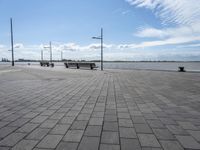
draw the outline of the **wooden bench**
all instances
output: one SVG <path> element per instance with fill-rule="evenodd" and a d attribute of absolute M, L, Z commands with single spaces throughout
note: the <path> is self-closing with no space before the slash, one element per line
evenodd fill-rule
<path fill-rule="evenodd" d="M 69 63 L 65 62 L 64 64 L 66 68 L 74 67 L 78 69 L 83 67 L 84 68 L 90 68 L 91 70 L 95 68 L 97 68 L 95 63 L 80 63 L 82 62 L 78 63 L 80 62 Z"/>
<path fill-rule="evenodd" d="M 181 72 L 185 72 L 185 70 L 183 66 L 179 66 L 181 67 L 177 67 L 180 69 L 177 71 Z"/>
<path fill-rule="evenodd" d="M 51 63 L 47 61 L 41 61 L 40 64 L 40 66 L 44 66 L 45 68 L 45 66 L 50 67 L 48 66 L 54 67 L 54 63 Z"/>

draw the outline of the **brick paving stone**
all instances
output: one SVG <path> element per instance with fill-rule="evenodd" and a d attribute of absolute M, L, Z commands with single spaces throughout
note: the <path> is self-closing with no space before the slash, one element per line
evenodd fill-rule
<path fill-rule="evenodd" d="M 77 150 L 78 144 L 78 143 L 64 142 L 60 142 L 57 147 L 56 150 Z"/>
<path fill-rule="evenodd" d="M 58 120 L 62 118 L 65 114 L 66 113 L 53 113 L 55 114 L 51 115 L 49 119 L 53 119 Z"/>
<path fill-rule="evenodd" d="M 1 147 L 0 145 L 0 150 L 10 150 L 10 147 Z"/>
<path fill-rule="evenodd" d="M 141 144 L 141 146 L 152 147 L 160 147 L 160 145 L 156 138 L 153 134 L 138 134 L 139 140 Z"/>
<path fill-rule="evenodd" d="M 105 115 L 104 118 L 105 121 L 108 122 L 116 122 L 117 120 L 117 116 L 113 115 Z"/>
<path fill-rule="evenodd" d="M 31 140 L 23 140 L 21 141 L 12 148 L 12 150 L 32 150 L 38 142 L 39 141 Z"/>
<path fill-rule="evenodd" d="M 199 129 L 192 124 L 193 123 L 187 122 L 180 122 L 179 120 L 178 124 L 184 129 L 197 130 Z"/>
<path fill-rule="evenodd" d="M 55 114 L 55 110 L 46 110 L 40 114 L 43 116 L 51 116 L 54 112 Z"/>
<path fill-rule="evenodd" d="M 128 128 L 120 127 L 119 132 L 120 130 L 120 137 L 125 138 L 137 138 L 137 136 L 134 128 Z"/>
<path fill-rule="evenodd" d="M 161 140 L 160 139 L 166 140 L 170 140 L 171 138 L 171 140 L 175 139 L 174 135 L 170 134 L 172 133 L 168 131 L 170 130 L 164 129 L 153 129 L 153 131 L 155 135 L 157 138 L 157 139 Z"/>
<path fill-rule="evenodd" d="M 118 132 L 113 132 L 103 131 L 102 134 L 101 141 L 102 143 L 115 144 L 119 144 L 119 136 Z"/>
<path fill-rule="evenodd" d="M 135 129 L 137 133 L 152 133 L 152 131 L 150 127 L 149 128 L 148 124 L 134 124 Z"/>
<path fill-rule="evenodd" d="M 102 125 L 103 123 L 103 118 L 90 118 L 89 123 L 89 125 Z"/>
<path fill-rule="evenodd" d="M 192 136 L 198 141 L 200 142 L 200 131 L 197 131 L 187 130 L 190 134 Z"/>
<path fill-rule="evenodd" d="M 147 147 L 143 147 L 142 150 L 164 150 L 161 148 L 157 148 Z"/>
<path fill-rule="evenodd" d="M 161 121 L 157 120 L 147 120 L 147 122 L 151 128 L 165 128 L 165 127 Z"/>
<path fill-rule="evenodd" d="M 87 126 L 86 131 L 85 129 L 84 135 L 91 136 L 100 136 L 101 135 L 102 127 L 103 126 Z"/>
<path fill-rule="evenodd" d="M 49 116 L 38 116 L 34 118 L 30 121 L 33 123 L 41 123 L 45 121 L 48 117 Z"/>
<path fill-rule="evenodd" d="M 86 128 L 88 121 L 74 121 L 70 129 L 73 130 L 84 130 Z"/>
<path fill-rule="evenodd" d="M 24 138 L 26 134 L 22 133 L 13 133 L 11 134 L 2 140 L 0 142 L 0 146 L 13 146 L 17 143 L 22 139 Z"/>
<path fill-rule="evenodd" d="M 122 138 L 120 139 L 121 141 L 121 150 L 141 150 L 141 147 L 139 141 L 136 139 L 126 139 Z"/>
<path fill-rule="evenodd" d="M 61 124 L 57 124 L 50 132 L 50 134 L 59 134 L 64 135 L 67 131 L 69 129 L 70 125 L 66 124 L 67 125 Z"/>
<path fill-rule="evenodd" d="M 177 135 L 176 137 L 183 147 L 187 149 L 200 149 L 200 145 L 193 137 L 189 136 L 181 136 Z"/>
<path fill-rule="evenodd" d="M 122 127 L 133 127 L 133 125 L 132 120 L 126 119 L 119 119 L 118 122 L 119 122 L 119 126 Z"/>
<path fill-rule="evenodd" d="M 26 139 L 41 140 L 46 134 L 47 136 L 47 132 L 48 133 L 50 129 L 42 128 L 37 128 L 29 134 L 26 138 Z"/>
<path fill-rule="evenodd" d="M 84 121 L 82 120 L 88 121 L 90 119 L 90 115 L 88 114 L 79 114 L 77 118 L 77 120 L 81 120 Z"/>
<path fill-rule="evenodd" d="M 98 150 L 99 145 L 100 137 L 91 137 L 83 136 L 83 137 L 78 148 L 78 150 Z"/>
<path fill-rule="evenodd" d="M 116 122 L 104 122 L 103 129 L 105 131 L 118 131 L 118 123 Z"/>
<path fill-rule="evenodd" d="M 61 135 L 48 135 L 41 140 L 43 141 L 39 141 L 41 142 L 36 146 L 39 148 L 52 148 L 53 149 L 54 147 L 55 149 L 58 143 L 59 143 L 63 136 Z"/>
<path fill-rule="evenodd" d="M 134 116 L 133 118 L 132 116 L 133 123 L 136 124 L 145 124 L 146 122 L 144 117 L 142 117 Z"/>
<path fill-rule="evenodd" d="M 169 125 L 165 126 L 170 130 L 171 133 L 178 135 L 188 135 L 188 132 L 181 127 L 176 125 Z"/>
<path fill-rule="evenodd" d="M 7 125 L 8 124 L 10 123 L 6 121 L 1 121 L 0 124 L 0 128 L 1 128 Z"/>
<path fill-rule="evenodd" d="M 48 119 L 44 121 L 40 126 L 40 128 L 52 128 L 57 124 L 58 120 L 52 120 Z"/>
<path fill-rule="evenodd" d="M 118 113 L 118 118 L 127 119 L 131 118 L 130 117 L 129 113 Z"/>
<path fill-rule="evenodd" d="M 0 138 L 4 138 L 5 137 L 17 129 L 17 127 L 6 127 L 8 126 L 1 128 L 0 131 Z"/>
<path fill-rule="evenodd" d="M 109 144 L 110 145 L 106 144 L 101 144 L 100 146 L 100 150 L 120 150 L 120 146 L 119 145 L 115 145 Z"/>
<path fill-rule="evenodd" d="M 29 123 L 26 124 L 17 130 L 16 132 L 24 132 L 28 133 L 35 129 L 38 125 L 39 127 L 39 124 Z"/>
<path fill-rule="evenodd" d="M 70 116 L 72 117 L 69 116 L 67 117 L 63 117 L 60 121 L 59 123 L 66 124 L 72 124 L 76 117 Z"/>
<path fill-rule="evenodd" d="M 80 142 L 81 139 L 83 135 L 84 131 L 82 130 L 68 130 L 66 134 L 63 138 L 64 141 L 79 142 Z"/>
<path fill-rule="evenodd" d="M 30 120 L 31 119 L 19 118 L 21 119 L 18 119 L 15 121 L 7 125 L 10 126 L 20 127 Z"/>
<path fill-rule="evenodd" d="M 161 140 L 160 142 L 162 146 L 164 149 L 165 150 L 184 150 L 184 148 L 176 141 L 172 141 L 162 140 L 164 141 Z"/>

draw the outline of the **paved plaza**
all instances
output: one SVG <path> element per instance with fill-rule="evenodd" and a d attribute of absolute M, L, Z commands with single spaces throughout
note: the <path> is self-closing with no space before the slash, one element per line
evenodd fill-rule
<path fill-rule="evenodd" d="M 193 150 L 200 149 L 200 73 L 187 73 L 156 71 L 134 70 L 130 71 L 126 70 L 108 70 L 104 71 L 94 70 L 63 69 L 35 67 L 18 67 L 0 66 L 0 150 L 6 150 L 10 149 L 17 150 L 97 150 L 184 150 L 182 149 Z"/>

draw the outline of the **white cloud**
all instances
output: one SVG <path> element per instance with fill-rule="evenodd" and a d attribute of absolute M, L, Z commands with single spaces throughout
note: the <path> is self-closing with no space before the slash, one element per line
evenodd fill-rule
<path fill-rule="evenodd" d="M 153 10 L 156 15 L 157 16 L 161 19 L 164 24 L 172 23 L 181 24 L 189 24 L 197 22 L 199 22 L 200 16 L 200 10 L 199 3 L 200 5 L 200 0 L 125 0 L 128 2 L 132 5 L 134 5 L 138 7 L 142 7 Z"/>
<path fill-rule="evenodd" d="M 16 43 L 15 45 L 14 43 L 14 48 L 20 48 L 20 49 L 24 48 L 24 45 L 21 43 Z"/>
<path fill-rule="evenodd" d="M 151 9 L 155 15 L 161 19 L 162 23 L 167 24 L 176 23 L 175 27 L 167 28 L 164 26 L 161 28 L 148 27 L 146 28 L 140 28 L 134 35 L 141 38 L 156 38 L 159 40 L 144 42 L 137 44 L 125 45 L 125 47 L 139 48 L 142 47 L 149 47 L 167 45 L 171 45 L 190 44 L 190 42 L 193 42 L 200 41 L 199 36 L 200 38 L 200 8 L 198 4 L 200 4 L 200 0 L 125 0 L 127 1 L 132 5 L 138 7 L 143 7 L 149 9 Z"/>

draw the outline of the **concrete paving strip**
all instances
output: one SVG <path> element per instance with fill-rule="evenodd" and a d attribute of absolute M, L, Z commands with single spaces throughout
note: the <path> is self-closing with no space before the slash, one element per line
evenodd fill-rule
<path fill-rule="evenodd" d="M 0 75 L 4 73 L 17 72 L 21 71 L 21 69 L 16 69 L 14 70 L 0 70 Z"/>

